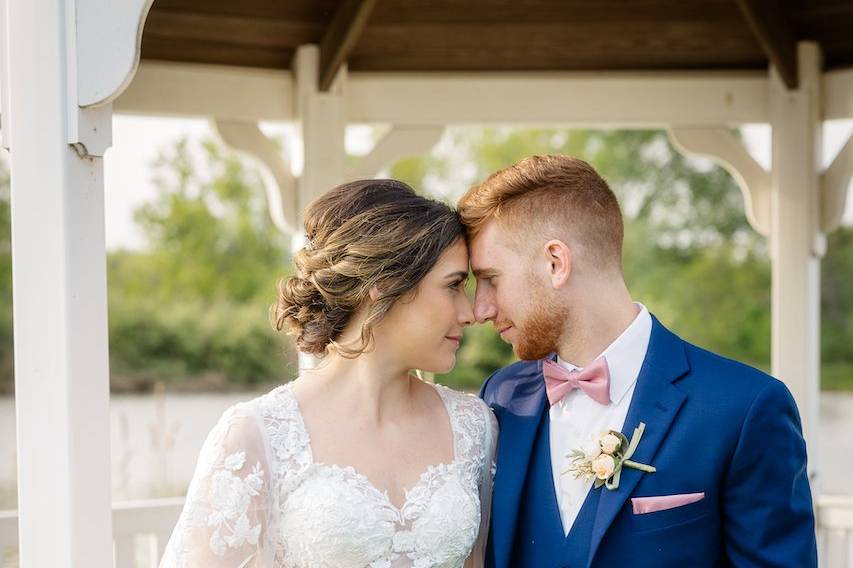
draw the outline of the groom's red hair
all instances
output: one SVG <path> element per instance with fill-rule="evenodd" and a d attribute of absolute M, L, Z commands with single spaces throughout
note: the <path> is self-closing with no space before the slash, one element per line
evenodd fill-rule
<path fill-rule="evenodd" d="M 601 268 L 621 268 L 622 246 L 624 231 L 622 215 L 618 201 L 606 182 L 587 162 L 567 155 L 534 155 L 494 173 L 481 183 L 471 188 L 459 201 L 458 209 L 470 238 L 475 238 L 484 225 L 492 219 L 498 220 L 502 228 L 513 233 L 515 242 L 527 240 L 523 237 L 566 238 L 579 255 Z"/>

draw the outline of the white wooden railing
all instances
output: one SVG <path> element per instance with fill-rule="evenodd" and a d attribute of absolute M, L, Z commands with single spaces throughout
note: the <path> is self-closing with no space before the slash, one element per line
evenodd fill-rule
<path fill-rule="evenodd" d="M 157 564 L 183 505 L 183 498 L 163 499 L 121 503 L 114 504 L 113 515 L 113 527 L 115 547 L 115 568 L 156 568 Z M 853 496 L 822 496 L 817 499 L 818 534 L 820 567 L 825 568 L 853 568 Z M 16 511 L 0 511 L 0 568 L 17 568 L 16 550 L 18 529 Z"/>
<path fill-rule="evenodd" d="M 115 568 L 156 568 L 183 505 L 184 498 L 162 499 L 115 503 L 113 507 L 113 528 L 115 563 Z M 18 525 L 16 511 L 0 511 L 0 568 L 17 568 Z"/>
<path fill-rule="evenodd" d="M 820 566 L 827 568 L 853 568 L 853 496 L 840 496 L 824 495 L 817 498 L 817 516 Z"/>

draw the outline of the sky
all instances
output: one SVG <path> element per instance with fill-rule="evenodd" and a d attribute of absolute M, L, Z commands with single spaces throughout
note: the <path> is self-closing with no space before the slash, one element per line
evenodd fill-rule
<path fill-rule="evenodd" d="M 112 250 L 119 248 L 139 249 L 144 246 L 142 235 L 135 226 L 132 217 L 133 210 L 141 204 L 154 198 L 157 190 L 151 181 L 151 164 L 161 150 L 168 148 L 182 136 L 194 141 L 213 135 L 206 120 L 115 115 L 113 121 L 113 144 L 104 157 L 105 177 L 105 225 L 107 249 Z M 742 130 L 747 149 L 763 167 L 770 168 L 770 130 L 769 125 L 745 125 Z M 828 122 L 824 130 L 824 165 L 829 164 L 853 131 L 853 120 Z M 362 126 L 349 128 L 347 134 L 347 152 L 355 154 L 368 153 L 371 143 L 370 128 Z M 269 135 L 288 136 L 294 134 L 293 126 L 281 124 L 261 124 L 262 130 Z M 845 224 L 853 224 L 853 196 L 848 199 L 845 214 Z M 301 156 L 291 156 L 296 172 L 301 166 Z"/>

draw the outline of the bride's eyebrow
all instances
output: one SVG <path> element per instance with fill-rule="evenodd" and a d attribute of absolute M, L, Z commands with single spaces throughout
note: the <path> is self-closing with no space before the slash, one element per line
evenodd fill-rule
<path fill-rule="evenodd" d="M 451 273 L 450 273 L 445 276 L 445 279 L 456 278 L 463 280 L 467 279 L 468 275 L 468 271 L 456 271 Z"/>

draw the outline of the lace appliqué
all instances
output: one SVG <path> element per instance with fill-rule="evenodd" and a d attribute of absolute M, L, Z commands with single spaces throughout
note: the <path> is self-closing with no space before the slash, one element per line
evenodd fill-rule
<path fill-rule="evenodd" d="M 441 386 L 437 387 L 449 415 L 454 436 L 454 460 L 450 463 L 430 466 L 421 475 L 418 482 L 405 493 L 405 502 L 399 509 L 362 474 L 351 467 L 313 462 L 309 436 L 290 385 L 283 385 L 261 399 L 259 405 L 271 452 L 275 478 L 272 491 L 276 510 L 280 512 L 277 530 L 282 565 L 289 567 L 328 567 L 415 568 L 455 568 L 463 565 L 478 535 L 480 523 L 479 489 L 485 456 L 484 439 L 487 426 L 484 403 L 474 396 L 456 392 Z"/>
<path fill-rule="evenodd" d="M 218 558 L 225 565 L 233 564 L 239 557 L 247 567 L 252 559 L 259 559 L 258 552 L 263 546 L 264 531 L 263 522 L 266 518 L 265 468 L 255 457 L 263 459 L 257 447 L 261 442 L 260 432 L 255 428 L 254 413 L 249 405 L 239 404 L 227 409 L 205 440 L 180 518 L 167 546 L 160 567 L 165 568 L 188 568 L 202 562 L 212 567 Z M 244 448 L 248 445 L 255 451 L 251 463 Z"/>
<path fill-rule="evenodd" d="M 206 440 L 180 519 L 167 548 L 161 568 L 203 565 L 213 568 L 237 566 L 299 568 L 461 568 L 473 549 L 481 552 L 486 524 L 489 497 L 494 448 L 490 438 L 496 435 L 496 423 L 487 406 L 476 397 L 437 386 L 450 419 L 454 443 L 454 459 L 449 463 L 429 466 L 406 492 L 404 504 L 399 508 L 365 476 L 351 467 L 313 462 L 309 436 L 289 383 L 259 397 L 228 410 Z"/>
<path fill-rule="evenodd" d="M 210 493 L 210 501 L 214 510 L 208 515 L 207 526 L 216 527 L 210 539 L 211 550 L 219 556 L 224 555 L 227 547 L 238 548 L 246 543 L 256 545 L 261 529 L 260 523 L 252 525 L 247 514 L 252 496 L 258 496 L 263 484 L 264 473 L 260 463 L 256 463 L 249 474 L 242 478 L 233 473 L 243 468 L 245 461 L 245 452 L 239 451 L 226 457 L 220 467 L 216 468 L 211 478 Z"/>

